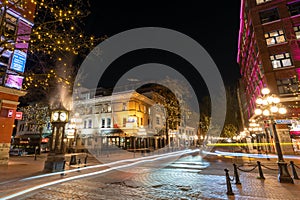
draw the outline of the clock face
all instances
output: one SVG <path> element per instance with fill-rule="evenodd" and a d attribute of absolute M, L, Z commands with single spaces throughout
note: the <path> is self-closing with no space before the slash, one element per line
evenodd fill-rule
<path fill-rule="evenodd" d="M 57 121 L 59 116 L 59 113 L 58 112 L 54 112 L 52 115 L 52 121 Z"/>
<path fill-rule="evenodd" d="M 66 121 L 67 119 L 67 114 L 65 112 L 61 112 L 59 117 L 60 119 L 60 121 Z"/>

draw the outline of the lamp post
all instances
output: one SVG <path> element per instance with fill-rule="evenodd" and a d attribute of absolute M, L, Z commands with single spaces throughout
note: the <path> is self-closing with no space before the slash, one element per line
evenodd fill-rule
<path fill-rule="evenodd" d="M 261 135 L 260 135 L 262 131 L 262 129 L 259 124 L 254 121 L 256 120 L 254 120 L 249 123 L 249 129 L 248 129 L 252 135 L 250 135 L 254 138 L 257 138 L 255 139 L 256 141 L 256 145 L 258 153 L 261 154 Z"/>
<path fill-rule="evenodd" d="M 279 182 L 284 183 L 294 183 L 292 178 L 289 173 L 287 166 L 287 163 L 284 161 L 282 152 L 278 135 L 276 128 L 276 123 L 274 119 L 274 116 L 279 115 L 283 115 L 287 112 L 286 108 L 280 105 L 280 99 L 275 95 L 274 94 L 270 95 L 270 90 L 267 88 L 263 88 L 261 92 L 262 92 L 262 96 L 260 98 L 256 99 L 257 109 L 255 109 L 255 114 L 259 116 L 263 116 L 268 117 L 271 121 L 273 131 L 274 135 L 276 151 L 277 151 L 278 160 L 277 164 L 279 169 L 278 173 L 278 178 Z"/>

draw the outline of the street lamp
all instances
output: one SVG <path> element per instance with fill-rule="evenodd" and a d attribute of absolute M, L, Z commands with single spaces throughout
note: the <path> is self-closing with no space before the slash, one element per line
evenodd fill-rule
<path fill-rule="evenodd" d="M 275 145 L 278 157 L 278 162 L 277 162 L 279 169 L 278 173 L 279 172 L 278 176 L 279 182 L 284 183 L 294 183 L 293 180 L 290 175 L 287 167 L 287 163 L 284 161 L 282 152 L 276 127 L 276 123 L 274 119 L 274 116 L 279 115 L 283 115 L 287 112 L 286 108 L 280 105 L 280 100 L 276 95 L 272 94 L 270 94 L 270 90 L 267 88 L 263 88 L 261 92 L 262 92 L 262 96 L 256 100 L 256 103 L 258 108 L 256 109 L 255 110 L 255 114 L 259 116 L 264 116 L 270 119 L 272 124 L 272 128 L 274 133 Z"/>
<path fill-rule="evenodd" d="M 254 121 L 256 120 L 254 120 L 249 123 L 249 127 L 248 130 L 250 131 L 252 138 L 254 138 L 256 141 L 256 147 L 259 154 L 261 154 L 261 135 L 262 129 L 259 124 Z"/>

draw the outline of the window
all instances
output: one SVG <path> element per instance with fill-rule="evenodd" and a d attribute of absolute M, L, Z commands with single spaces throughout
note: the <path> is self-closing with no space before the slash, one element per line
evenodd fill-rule
<path fill-rule="evenodd" d="M 83 93 L 82 95 L 81 93 L 81 98 L 84 99 L 90 99 L 90 93 Z"/>
<path fill-rule="evenodd" d="M 101 128 L 104 128 L 105 126 L 105 120 L 106 119 L 102 118 L 101 123 Z"/>
<path fill-rule="evenodd" d="M 25 124 L 21 124 L 19 127 L 19 132 L 23 131 L 24 129 Z"/>
<path fill-rule="evenodd" d="M 156 116 L 156 124 L 159 125 L 160 123 L 160 117 L 158 116 Z"/>
<path fill-rule="evenodd" d="M 92 145 L 92 138 L 87 138 L 87 145 L 90 145 L 88 146 Z"/>
<path fill-rule="evenodd" d="M 272 63 L 273 69 L 275 69 L 285 67 L 292 66 L 292 62 L 290 57 L 290 53 L 281 53 L 283 54 L 279 54 L 271 56 L 270 57 Z"/>
<path fill-rule="evenodd" d="M 106 104 L 102 105 L 102 107 L 101 112 L 104 113 L 111 112 L 112 111 L 111 106 L 112 105 Z"/>
<path fill-rule="evenodd" d="M 256 4 L 258 5 L 266 2 L 273 1 L 271 0 L 256 0 Z"/>
<path fill-rule="evenodd" d="M 8 65 L 9 63 L 9 57 L 3 56 L 1 56 L 0 59 L 1 64 L 6 64 Z M 2 65 L 4 66 L 6 65 Z"/>
<path fill-rule="evenodd" d="M 92 120 L 90 118 L 88 121 L 88 128 L 92 128 Z"/>
<path fill-rule="evenodd" d="M 268 46 L 270 45 L 282 43 L 286 41 L 285 38 L 283 30 L 275 30 L 277 31 L 268 32 L 270 33 L 265 33 L 265 36 L 266 42 Z"/>
<path fill-rule="evenodd" d="M 122 110 L 125 111 L 127 110 L 127 103 L 123 103 L 123 107 Z"/>
<path fill-rule="evenodd" d="M 295 32 L 296 38 L 299 39 L 300 39 L 300 25 L 298 26 L 293 27 Z"/>
<path fill-rule="evenodd" d="M 19 6 L 17 7 L 23 8 L 23 2 L 19 0 L 10 0 L 13 4 L 15 6 Z"/>
<path fill-rule="evenodd" d="M 143 123 L 143 118 L 140 118 L 140 122 L 141 126 L 145 125 Z"/>
<path fill-rule="evenodd" d="M 263 24 L 269 22 L 271 22 L 279 19 L 279 14 L 277 8 L 275 8 L 273 9 L 264 11 L 259 13 L 262 25 Z"/>
<path fill-rule="evenodd" d="M 107 128 L 110 128 L 111 126 L 111 118 L 107 118 Z"/>
<path fill-rule="evenodd" d="M 288 6 L 291 17 L 292 16 L 300 14 L 300 2 L 296 2 L 294 3 L 288 5 Z"/>
<path fill-rule="evenodd" d="M 285 79 L 277 80 L 277 85 L 279 93 L 280 94 L 290 94 L 298 92 L 298 82 L 296 78 L 289 78 Z"/>
<path fill-rule="evenodd" d="M 12 43 L 14 40 L 15 42 L 15 35 L 17 27 L 17 21 L 18 19 L 12 15 L 8 14 L 10 13 L 5 13 L 5 21 L 3 23 L 4 31 L 4 35 L 5 39 L 9 41 L 10 39 Z"/>
<path fill-rule="evenodd" d="M 88 127 L 87 126 L 87 122 L 88 121 L 84 120 L 84 128 Z"/>
<path fill-rule="evenodd" d="M 123 121 L 123 127 L 126 127 L 126 124 L 127 120 L 124 116 Z"/>

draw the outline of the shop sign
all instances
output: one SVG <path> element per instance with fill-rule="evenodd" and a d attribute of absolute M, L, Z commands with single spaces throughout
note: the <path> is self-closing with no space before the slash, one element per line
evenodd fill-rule
<path fill-rule="evenodd" d="M 7 117 L 12 118 L 14 110 L 8 110 L 8 114 Z"/>
<path fill-rule="evenodd" d="M 65 130 L 65 136 L 70 139 L 74 138 L 75 132 L 75 130 L 73 129 L 69 129 Z"/>
<path fill-rule="evenodd" d="M 20 120 L 22 120 L 22 112 L 16 112 L 15 119 Z"/>
<path fill-rule="evenodd" d="M 294 120 L 284 119 L 277 119 L 279 120 L 275 120 L 276 124 L 291 124 L 295 121 Z"/>

